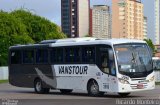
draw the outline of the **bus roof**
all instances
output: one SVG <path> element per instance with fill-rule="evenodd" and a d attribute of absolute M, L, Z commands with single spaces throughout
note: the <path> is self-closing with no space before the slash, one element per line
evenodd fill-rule
<path fill-rule="evenodd" d="M 97 44 L 103 44 L 112 45 L 110 46 L 117 44 L 133 43 L 145 43 L 145 41 L 132 39 L 101 39 L 93 38 L 89 40 L 90 39 L 86 39 L 82 38 L 81 40 L 79 37 L 77 41 L 76 39 L 78 38 L 75 38 L 75 40 L 71 39 L 72 40 L 68 39 L 62 39 L 58 40 L 54 43 L 50 44 L 50 46 L 68 46 L 73 45 L 71 46 L 76 45 L 82 45 Z"/>
<path fill-rule="evenodd" d="M 88 45 L 99 44 L 103 44 L 112 45 L 110 46 L 117 44 L 133 43 L 145 43 L 145 41 L 132 39 L 102 39 L 94 38 L 87 37 L 83 38 L 70 38 L 66 39 L 50 40 L 46 40 L 39 42 L 41 43 L 36 44 L 20 45 L 18 45 L 10 47 L 10 48 L 14 48 L 29 47 L 34 47 L 32 46 L 36 47 L 41 46 L 47 47 L 48 45 L 48 47 L 61 46 L 67 46 L 82 45 Z"/>

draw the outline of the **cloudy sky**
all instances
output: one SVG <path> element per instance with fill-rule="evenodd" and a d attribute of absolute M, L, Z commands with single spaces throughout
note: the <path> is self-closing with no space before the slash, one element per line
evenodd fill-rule
<path fill-rule="evenodd" d="M 54 22 L 59 25 L 61 25 L 61 0 L 0 0 L 0 9 L 1 9 L 5 11 L 12 11 L 16 9 L 23 8 L 24 8 L 38 15 L 45 17 L 53 22 Z M 144 4 L 144 12 L 146 17 L 147 15 L 148 21 L 148 34 L 149 38 L 153 39 L 154 31 L 154 0 L 142 0 L 142 1 Z M 113 0 L 91 0 L 91 5 L 98 4 L 103 4 L 112 6 L 111 5 L 111 1 Z"/>

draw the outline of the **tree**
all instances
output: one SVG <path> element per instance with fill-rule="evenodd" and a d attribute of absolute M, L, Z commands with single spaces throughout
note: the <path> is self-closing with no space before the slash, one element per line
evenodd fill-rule
<path fill-rule="evenodd" d="M 20 20 L 16 19 L 17 18 L 13 16 L 6 12 L 2 11 L 0 13 L 0 47 L 1 45 L 0 54 L 0 65 L 7 65 L 7 58 L 8 52 L 8 48 L 13 45 L 17 43 L 15 43 L 16 38 L 14 38 L 12 37 L 16 35 L 17 36 L 24 37 L 24 35 L 27 35 L 26 27 Z"/>
<path fill-rule="evenodd" d="M 54 39 L 65 38 L 66 36 L 62 33 L 60 29 L 57 25 L 42 17 L 32 14 L 31 12 L 20 9 L 21 10 L 16 10 L 10 13 L 2 11 L 0 11 L 0 47 L 1 45 L 0 54 L 0 66 L 5 65 L 7 65 L 8 51 L 9 47 L 18 44 L 23 44 L 39 42 L 42 40 L 50 39 Z"/>
<path fill-rule="evenodd" d="M 23 10 L 23 9 L 19 10 L 16 10 L 11 13 L 13 15 L 18 19 L 21 20 L 22 23 L 25 24 L 28 35 L 36 42 L 40 42 L 41 40 L 52 39 L 59 39 L 67 37 L 61 32 L 61 31 L 59 27 L 55 24 L 44 18 L 31 13 L 31 12 Z"/>
<path fill-rule="evenodd" d="M 145 42 L 146 40 L 146 42 L 151 49 L 152 49 L 153 53 L 156 53 L 156 49 L 151 39 L 144 39 Z"/>
<path fill-rule="evenodd" d="M 83 37 L 92 37 L 88 34 Z"/>

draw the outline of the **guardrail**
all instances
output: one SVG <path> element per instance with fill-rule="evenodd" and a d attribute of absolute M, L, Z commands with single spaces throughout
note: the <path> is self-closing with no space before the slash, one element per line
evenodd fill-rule
<path fill-rule="evenodd" d="M 6 66 L 4 67 L 0 67 L 0 80 L 7 80 L 8 78 L 8 67 Z"/>

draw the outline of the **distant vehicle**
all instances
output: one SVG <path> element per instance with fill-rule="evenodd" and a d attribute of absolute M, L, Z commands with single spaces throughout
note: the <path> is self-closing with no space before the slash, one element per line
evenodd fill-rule
<path fill-rule="evenodd" d="M 152 57 L 154 70 L 160 70 L 160 58 L 158 57 Z"/>
<path fill-rule="evenodd" d="M 76 89 L 88 91 L 88 94 L 92 96 L 98 96 L 102 95 L 106 92 L 116 92 L 122 96 L 126 96 L 133 92 L 146 90 L 150 90 L 155 88 L 155 79 L 153 69 L 151 52 L 148 46 L 144 41 L 124 39 L 113 39 L 105 40 L 107 39 L 85 38 L 76 38 L 74 39 L 46 40 L 38 44 L 28 45 L 22 45 L 14 46 L 10 47 L 9 52 L 9 83 L 15 86 L 21 87 L 25 87 L 34 88 L 36 93 L 48 93 L 50 89 L 57 89 L 64 93 L 69 93 Z"/>

